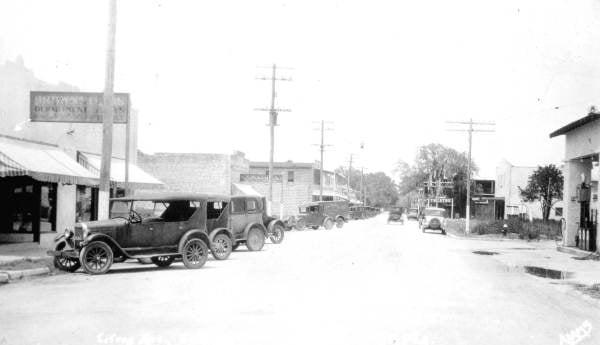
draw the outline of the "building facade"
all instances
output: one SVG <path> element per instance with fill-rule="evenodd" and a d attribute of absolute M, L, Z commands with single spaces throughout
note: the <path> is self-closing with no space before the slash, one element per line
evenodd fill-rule
<path fill-rule="evenodd" d="M 597 235 L 598 229 L 597 215 L 598 211 L 597 192 L 598 171 L 598 165 L 600 150 L 600 115 L 593 107 L 588 115 L 564 126 L 550 134 L 551 138 L 565 135 L 565 163 L 563 171 L 564 177 L 564 208 L 565 226 L 563 236 L 563 245 L 577 247 L 585 250 L 596 251 L 600 243 Z"/>
<path fill-rule="evenodd" d="M 504 199 L 504 212 L 505 218 L 515 217 L 519 217 L 531 219 L 542 219 L 543 217 L 540 201 L 530 202 L 523 201 L 520 192 L 520 188 L 526 188 L 529 178 L 538 167 L 528 166 L 515 166 L 506 160 L 502 160 L 496 167 L 496 188 L 495 193 L 496 197 Z M 550 213 L 549 219 L 558 220 L 564 217 L 563 212 L 563 200 L 557 200 Z"/>
<path fill-rule="evenodd" d="M 0 242 L 12 242 L 35 241 L 49 247 L 57 231 L 62 231 L 76 222 L 96 219 L 98 212 L 99 158 L 102 146 L 102 124 L 79 121 L 59 122 L 31 122 L 30 117 L 30 93 L 34 91 L 67 92 L 80 91 L 75 87 L 64 83 L 52 84 L 36 78 L 33 72 L 26 67 L 21 58 L 0 64 L 0 156 L 0 204 L 14 206 L 3 210 L 0 214 Z M 113 195 L 123 193 L 125 186 L 125 166 L 129 171 L 129 188 L 159 188 L 162 182 L 147 174 L 136 166 L 133 153 L 137 151 L 137 115 L 130 111 L 130 133 L 129 138 L 130 164 L 125 165 L 126 137 L 126 124 L 115 124 L 113 135 L 113 157 L 111 171 L 111 183 Z"/>

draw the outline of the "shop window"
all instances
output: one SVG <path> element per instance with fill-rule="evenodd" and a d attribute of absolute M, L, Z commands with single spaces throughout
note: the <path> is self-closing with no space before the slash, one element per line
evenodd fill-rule
<path fill-rule="evenodd" d="M 560 217 L 564 216 L 563 215 L 563 208 L 561 207 L 556 207 L 555 210 L 555 216 Z"/>

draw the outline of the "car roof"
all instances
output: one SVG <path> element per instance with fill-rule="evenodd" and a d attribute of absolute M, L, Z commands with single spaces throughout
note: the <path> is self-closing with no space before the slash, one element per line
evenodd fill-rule
<path fill-rule="evenodd" d="M 115 198 L 111 198 L 111 201 L 175 201 L 198 200 L 228 201 L 233 197 L 225 195 L 201 193 L 179 192 L 162 192 L 158 193 L 142 194 L 131 196 Z"/>

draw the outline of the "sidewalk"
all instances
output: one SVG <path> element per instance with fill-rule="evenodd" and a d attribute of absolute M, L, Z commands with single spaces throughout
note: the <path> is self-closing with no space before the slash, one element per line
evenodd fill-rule
<path fill-rule="evenodd" d="M 0 244 L 0 284 L 30 276 L 43 275 L 48 274 L 54 270 L 52 258 L 46 255 L 47 248 L 43 247 L 36 243 L 14 243 L 9 244 Z"/>
<path fill-rule="evenodd" d="M 508 270 L 521 271 L 553 284 L 562 289 L 575 290 L 600 304 L 600 261 L 597 256 L 591 253 L 571 248 L 564 249 L 551 240 L 530 241 L 518 240 L 484 241 L 473 240 L 471 248 L 487 252 L 492 257 L 507 266 Z"/>

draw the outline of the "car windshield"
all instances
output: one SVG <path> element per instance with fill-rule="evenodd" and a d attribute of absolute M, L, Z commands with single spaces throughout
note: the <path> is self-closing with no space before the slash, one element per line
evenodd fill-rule
<path fill-rule="evenodd" d="M 115 218 L 119 217 L 124 218 L 128 218 L 129 216 L 131 202 L 129 201 L 113 201 L 112 204 L 110 214 L 110 218 Z"/>
<path fill-rule="evenodd" d="M 424 211 L 424 215 L 427 216 L 435 216 L 444 217 L 445 210 L 435 209 L 425 209 Z"/>

